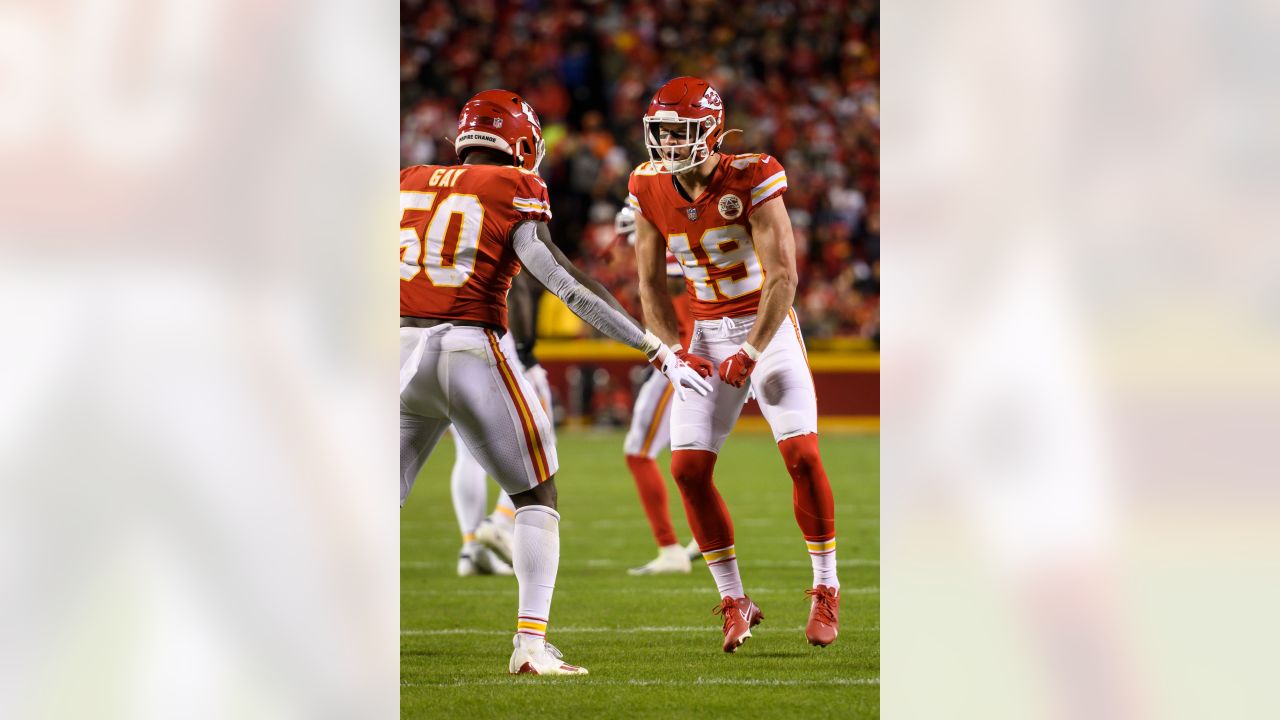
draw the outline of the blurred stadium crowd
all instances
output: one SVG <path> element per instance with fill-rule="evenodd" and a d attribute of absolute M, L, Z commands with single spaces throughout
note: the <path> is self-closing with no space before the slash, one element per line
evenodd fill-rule
<path fill-rule="evenodd" d="M 548 183 L 553 211 L 552 235 L 567 254 L 612 289 L 634 314 L 640 315 L 633 255 L 625 245 L 614 244 L 613 217 L 625 198 L 628 174 L 645 159 L 641 118 L 654 91 L 671 76 L 696 75 L 708 80 L 726 99 L 727 127 L 744 131 L 729 135 L 723 148 L 729 152 L 768 152 L 781 160 L 788 172 L 787 204 L 796 236 L 800 280 L 796 303 L 809 339 L 851 336 L 879 340 L 879 20 L 876 0 L 791 0 L 730 2 L 667 0 L 509 2 L 505 0 L 477 0 L 463 4 L 439 0 L 401 0 L 401 165 L 457 162 L 451 144 L 460 105 L 475 92 L 499 86 L 522 94 L 540 115 L 548 151 L 540 172 Z"/>

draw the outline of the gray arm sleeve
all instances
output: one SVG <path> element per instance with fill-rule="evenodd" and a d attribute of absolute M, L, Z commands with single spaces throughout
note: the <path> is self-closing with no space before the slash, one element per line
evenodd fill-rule
<path fill-rule="evenodd" d="M 513 248 L 524 267 L 552 293 L 562 300 L 576 315 L 607 336 L 631 347 L 643 350 L 645 343 L 644 333 L 636 327 L 632 320 L 612 307 L 588 288 L 579 283 L 557 260 L 537 236 L 534 223 L 523 223 L 517 227 L 513 237 Z"/>

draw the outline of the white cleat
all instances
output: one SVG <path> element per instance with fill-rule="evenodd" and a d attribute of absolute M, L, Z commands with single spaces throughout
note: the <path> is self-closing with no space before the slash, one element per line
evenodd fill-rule
<path fill-rule="evenodd" d="M 480 575 L 492 575 L 509 576 L 514 574 L 513 568 L 488 548 L 474 544 L 465 545 L 460 553 L 457 568 L 457 574 L 461 577 L 468 577 Z"/>
<path fill-rule="evenodd" d="M 459 556 L 457 567 L 457 573 L 459 577 L 470 577 L 478 574 L 474 560 L 471 554 L 464 550 Z"/>
<path fill-rule="evenodd" d="M 686 554 L 691 562 L 702 559 L 702 554 L 696 540 L 691 540 L 684 548 Z"/>
<path fill-rule="evenodd" d="M 508 576 L 514 575 L 514 568 L 488 547 L 481 547 L 474 556 L 475 563 L 479 574 L 489 575 Z"/>
<path fill-rule="evenodd" d="M 661 548 L 658 557 L 644 566 L 628 569 L 628 574 L 634 576 L 646 575 L 687 573 L 691 572 L 691 563 L 684 547 L 677 544 Z"/>
<path fill-rule="evenodd" d="M 503 562 L 509 564 L 512 558 L 513 536 L 513 530 L 501 527 L 490 518 L 485 518 L 475 530 L 475 539 L 498 555 Z"/>
<path fill-rule="evenodd" d="M 522 674 L 530 674 L 542 676 L 568 676 L 589 674 L 586 668 L 570 665 L 562 661 L 562 652 L 543 639 L 528 635 L 516 634 L 513 640 L 514 650 L 509 663 L 509 673 L 513 675 Z"/>

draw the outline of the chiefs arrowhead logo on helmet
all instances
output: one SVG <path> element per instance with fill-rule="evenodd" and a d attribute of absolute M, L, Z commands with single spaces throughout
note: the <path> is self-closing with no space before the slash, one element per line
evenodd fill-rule
<path fill-rule="evenodd" d="M 714 110 L 723 110 L 723 103 L 718 93 L 709 85 L 699 104 L 703 107 Z"/>
<path fill-rule="evenodd" d="M 527 102 L 521 99 L 520 104 L 524 113 L 535 127 L 540 128 L 540 123 L 535 112 Z"/>

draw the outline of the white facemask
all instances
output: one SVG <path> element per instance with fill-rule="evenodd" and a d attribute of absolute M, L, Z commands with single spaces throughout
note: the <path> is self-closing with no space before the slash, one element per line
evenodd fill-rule
<path fill-rule="evenodd" d="M 645 130 L 644 134 L 645 144 L 654 167 L 661 173 L 682 173 L 707 161 L 712 154 L 706 143 L 707 139 L 715 129 L 717 124 L 715 118 L 682 118 L 672 111 L 660 111 L 651 116 L 643 117 Z M 662 125 L 683 125 L 683 136 L 685 141 L 680 143 L 666 143 L 660 138 L 664 135 Z"/>

